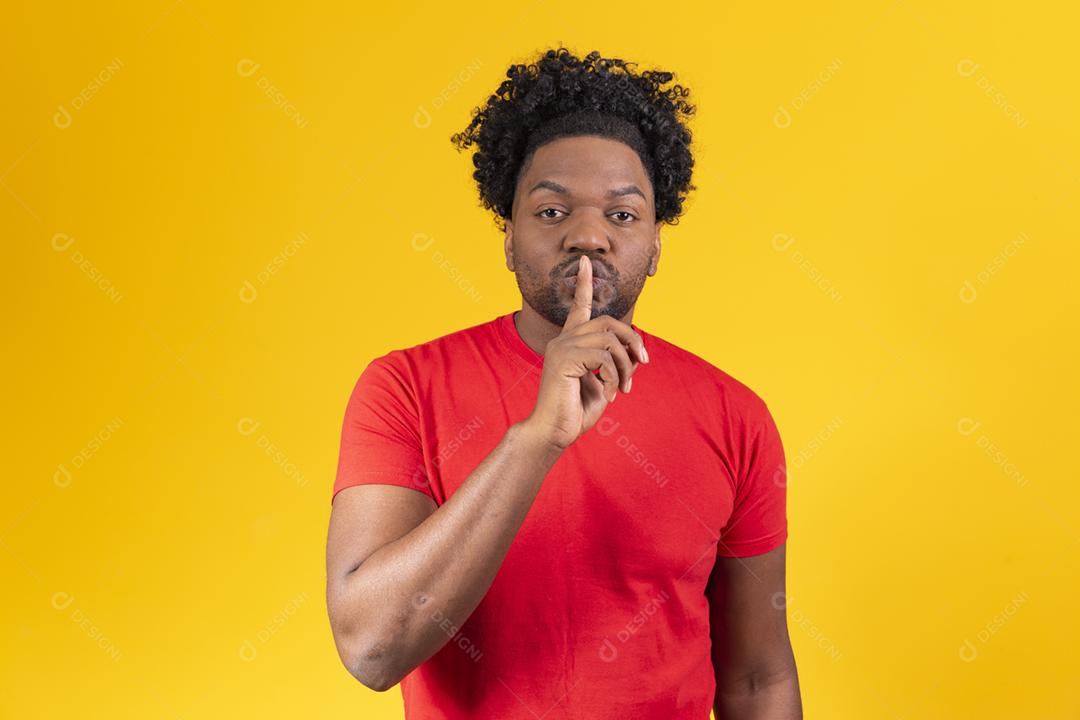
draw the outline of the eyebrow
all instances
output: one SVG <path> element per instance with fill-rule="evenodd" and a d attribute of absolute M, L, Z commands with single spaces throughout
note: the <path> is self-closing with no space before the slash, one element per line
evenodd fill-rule
<path fill-rule="evenodd" d="M 557 193 L 566 195 L 570 194 L 569 190 L 564 186 L 556 182 L 549 180 L 541 180 L 532 187 L 527 194 L 530 195 L 534 192 L 541 189 L 547 189 Z M 612 189 L 607 192 L 605 198 L 611 198 L 634 194 L 639 195 L 642 199 L 646 199 L 642 190 L 635 185 L 628 185 L 621 187 Z"/>

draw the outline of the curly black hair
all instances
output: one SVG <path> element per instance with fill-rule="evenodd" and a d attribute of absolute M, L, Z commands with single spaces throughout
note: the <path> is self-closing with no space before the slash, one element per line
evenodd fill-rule
<path fill-rule="evenodd" d="M 546 50 L 535 63 L 510 65 L 505 79 L 483 107 L 474 108 L 471 121 L 465 130 L 450 137 L 459 151 L 477 145 L 472 158 L 481 201 L 486 209 L 493 210 L 499 230 L 505 230 L 505 220 L 509 219 L 518 181 L 533 152 L 543 143 L 562 136 L 599 135 L 621 140 L 636 151 L 653 185 L 656 220 L 676 225 L 687 193 L 696 188 L 690 183 L 694 161 L 690 150 L 691 134 L 684 121 L 696 110 L 686 99 L 690 90 L 678 84 L 666 87 L 675 74 L 661 70 L 633 71 L 637 64 L 616 58 L 603 58 L 595 49 L 581 60 L 564 47 Z"/>

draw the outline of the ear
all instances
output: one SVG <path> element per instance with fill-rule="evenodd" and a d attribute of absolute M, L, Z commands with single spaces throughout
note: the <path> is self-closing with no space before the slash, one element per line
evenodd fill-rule
<path fill-rule="evenodd" d="M 504 247 L 505 261 L 508 270 L 513 271 L 515 270 L 513 259 L 513 232 L 512 221 L 508 219 L 504 221 L 505 228 Z"/>
<path fill-rule="evenodd" d="M 654 251 L 648 272 L 648 276 L 654 276 L 656 273 L 658 268 L 658 264 L 661 252 L 661 241 L 660 232 L 663 222 L 657 222 L 654 228 L 653 245 Z"/>

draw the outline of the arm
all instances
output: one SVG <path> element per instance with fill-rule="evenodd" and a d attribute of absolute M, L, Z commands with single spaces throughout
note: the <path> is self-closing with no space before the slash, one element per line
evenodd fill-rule
<path fill-rule="evenodd" d="M 432 619 L 437 611 L 454 626 L 462 625 L 488 590 L 545 477 L 561 453 L 523 423 L 513 424 L 493 451 L 476 468 L 454 494 L 438 509 L 430 497 L 410 488 L 375 484 L 345 488 L 334 498 L 327 544 L 327 599 L 329 618 L 340 658 L 352 674 L 366 686 L 377 691 L 387 690 L 452 639 L 441 623 Z"/>
<path fill-rule="evenodd" d="M 714 708 L 716 720 L 802 720 L 802 708 L 796 665 L 787 629 L 785 583 L 785 544 L 773 550 L 756 556 L 734 558 L 718 557 L 707 590 L 710 606 L 710 620 L 713 645 L 712 656 L 716 681 Z"/>
<path fill-rule="evenodd" d="M 530 417 L 511 426 L 496 447 L 437 509 L 433 499 L 408 487 L 366 483 L 342 489 L 334 498 L 327 544 L 327 605 L 337 650 L 348 670 L 365 685 L 379 692 L 390 688 L 447 643 L 454 635 L 443 628 L 463 625 L 486 594 L 547 473 L 570 444 L 593 426 L 618 391 L 629 392 L 632 373 L 646 357 L 642 338 L 628 325 L 605 315 L 589 320 L 592 306 L 591 264 L 581 256 L 574 301 L 562 332 L 546 345 L 537 402 Z M 386 424 L 377 412 L 365 412 L 366 422 Z M 345 432 L 360 433 L 359 429 L 347 422 Z M 368 454 L 379 457 L 367 437 Z"/>

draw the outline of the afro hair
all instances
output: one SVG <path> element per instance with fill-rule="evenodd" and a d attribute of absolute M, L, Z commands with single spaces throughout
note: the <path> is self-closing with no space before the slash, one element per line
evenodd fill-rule
<path fill-rule="evenodd" d="M 482 206 L 494 212 L 494 220 L 502 231 L 511 213 L 518 180 L 533 152 L 541 145 L 560 136 L 600 135 L 622 141 L 637 152 L 653 187 L 656 221 L 677 224 L 687 192 L 696 188 L 690 183 L 694 161 L 690 150 L 691 134 L 684 121 L 696 110 L 686 99 L 689 89 L 677 84 L 664 87 L 674 79 L 673 73 L 661 70 L 635 72 L 636 63 L 604 57 L 594 50 L 581 60 L 563 47 L 546 50 L 535 63 L 510 65 L 505 79 L 483 107 L 474 108 L 470 125 L 450 138 L 459 151 L 477 145 L 472 158 Z"/>

